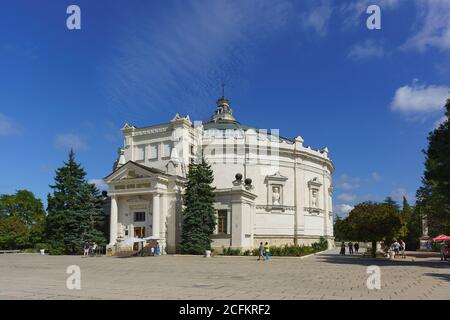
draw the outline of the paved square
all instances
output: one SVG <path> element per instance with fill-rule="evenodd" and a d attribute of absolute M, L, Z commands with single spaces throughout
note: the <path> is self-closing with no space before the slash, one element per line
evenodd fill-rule
<path fill-rule="evenodd" d="M 82 258 L 78 256 L 45 256 L 25 254 L 0 255 L 0 299 L 270 299 L 450 299 L 450 263 L 440 261 L 436 258 L 419 258 L 414 261 L 376 261 L 353 256 L 340 257 L 335 250 L 302 259 L 274 257 L 269 262 L 259 262 L 253 257 L 215 257 L 207 259 L 202 257 L 186 256 L 141 257 L 131 258 L 112 258 L 102 257 Z M 369 276 L 366 272 L 366 267 L 375 263 L 381 268 L 381 290 L 367 290 L 366 281 Z M 69 276 L 66 272 L 68 265 L 78 265 L 81 269 L 81 290 L 70 290 L 66 288 L 66 281 Z"/>

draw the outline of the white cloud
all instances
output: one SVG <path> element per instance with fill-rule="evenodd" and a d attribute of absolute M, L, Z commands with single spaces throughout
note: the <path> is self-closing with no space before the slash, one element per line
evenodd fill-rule
<path fill-rule="evenodd" d="M 343 193 L 339 195 L 338 194 L 337 199 L 347 202 L 354 202 L 356 199 L 356 195 L 347 193 Z"/>
<path fill-rule="evenodd" d="M 421 19 L 418 23 L 418 31 L 412 37 L 408 39 L 403 48 L 408 49 L 412 48 L 420 51 L 424 51 L 428 48 L 436 47 L 442 51 L 450 51 L 450 0 L 430 0 L 428 1 L 417 1 L 418 10 L 421 14 L 419 19 Z"/>
<path fill-rule="evenodd" d="M 352 206 L 348 204 L 339 204 L 341 205 L 336 205 L 334 208 L 334 213 L 338 214 L 341 217 L 347 216 L 350 211 L 354 209 L 354 206 Z"/>
<path fill-rule="evenodd" d="M 380 181 L 381 180 L 381 176 L 378 172 L 374 171 L 371 175 L 373 180 L 376 182 Z"/>
<path fill-rule="evenodd" d="M 348 57 L 353 60 L 363 60 L 373 58 L 379 58 L 384 56 L 385 52 L 382 44 L 373 40 L 366 40 L 366 41 L 354 45 L 350 50 Z"/>
<path fill-rule="evenodd" d="M 321 36 L 325 36 L 328 31 L 328 26 L 329 22 L 333 9 L 329 4 L 323 3 L 318 6 L 316 6 L 309 10 L 309 12 L 302 14 L 300 18 L 304 27 L 307 29 L 312 29 Z"/>
<path fill-rule="evenodd" d="M 8 136 L 17 134 L 19 132 L 19 128 L 18 127 L 12 119 L 1 113 L 0 114 L 0 136 Z"/>
<path fill-rule="evenodd" d="M 103 179 L 92 179 L 88 180 L 88 183 L 93 184 L 95 185 L 100 192 L 103 191 L 108 191 L 108 186 Z"/>
<path fill-rule="evenodd" d="M 432 113 L 438 111 L 442 111 L 447 99 L 449 96 L 450 87 L 443 85 L 419 85 L 416 81 L 411 85 L 406 85 L 397 89 L 391 104 L 391 110 L 407 114 L 420 114 L 424 115 L 428 113 Z"/>
<path fill-rule="evenodd" d="M 151 19 L 142 14 L 131 23 L 125 24 L 118 29 L 118 40 L 117 51 L 111 52 L 110 57 L 100 68 L 104 93 L 110 101 L 109 106 L 117 110 L 111 110 L 116 113 L 127 112 L 127 119 L 148 117 L 148 112 L 158 108 L 183 108 L 173 111 L 182 112 L 189 110 L 192 116 L 199 110 L 211 107 L 211 101 L 215 101 L 220 93 L 220 83 L 224 80 L 228 88 L 241 85 L 246 80 L 243 75 L 259 54 L 255 49 L 258 44 L 265 43 L 273 35 L 285 30 L 289 21 L 297 22 L 299 18 L 295 16 L 291 1 L 277 0 L 247 1 L 196 1 L 178 1 L 176 10 L 169 10 L 158 12 L 157 19 Z M 124 12 L 132 15 L 136 12 Z M 142 101 L 146 101 L 146 105 L 142 106 Z M 123 8 L 125 11 L 134 9 Z"/>
<path fill-rule="evenodd" d="M 87 147 L 87 143 L 84 142 L 82 138 L 75 134 L 69 133 L 65 134 L 57 134 L 54 141 L 54 145 L 56 148 L 63 149 L 69 149 L 73 148 L 74 150 L 81 151 L 87 150 L 88 146 Z"/>
<path fill-rule="evenodd" d="M 337 180 L 335 185 L 337 189 L 350 190 L 356 189 L 359 188 L 361 179 L 358 177 L 353 177 L 346 174 L 342 174 Z"/>

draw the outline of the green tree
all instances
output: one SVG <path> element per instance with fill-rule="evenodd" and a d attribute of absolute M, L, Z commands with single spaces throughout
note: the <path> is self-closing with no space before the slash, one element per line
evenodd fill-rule
<path fill-rule="evenodd" d="M 211 249 L 211 238 L 217 222 L 214 207 L 214 202 L 215 196 L 214 192 L 215 188 L 211 186 L 214 180 L 213 172 L 202 156 L 200 163 L 191 163 L 189 169 L 184 197 L 185 208 L 183 212 L 184 219 L 183 224 L 181 244 L 180 246 L 183 253 L 198 254 L 202 254 L 207 250 Z"/>
<path fill-rule="evenodd" d="M 339 215 L 335 215 L 334 228 L 334 235 L 336 240 L 339 241 L 344 241 L 351 238 L 350 235 L 350 231 L 348 227 L 349 227 L 346 219 L 342 219 Z"/>
<path fill-rule="evenodd" d="M 68 161 L 64 163 L 64 166 L 56 170 L 55 184 L 50 186 L 53 190 L 53 194 L 48 196 L 48 210 L 46 234 L 50 242 L 51 249 L 55 254 L 65 253 L 72 254 L 80 252 L 85 242 L 96 242 L 100 245 L 104 245 L 106 242 L 104 235 L 101 231 L 103 222 L 103 213 L 101 196 L 96 187 L 86 181 L 86 174 L 83 168 L 75 160 L 74 150 L 70 150 Z"/>
<path fill-rule="evenodd" d="M 422 180 L 422 185 L 417 192 L 416 197 L 416 207 L 420 215 L 427 220 L 430 235 L 432 236 L 443 233 L 450 234 L 450 127 L 448 119 L 450 115 L 450 99 L 448 99 L 445 106 L 446 110 L 446 120 L 437 128 L 431 132 L 428 137 L 428 147 L 426 151 L 424 149 L 425 157 L 425 168 Z"/>
<path fill-rule="evenodd" d="M 406 248 L 409 250 L 416 250 L 419 246 L 419 239 L 422 232 L 421 228 L 422 224 L 421 217 L 419 212 L 416 208 L 412 208 L 407 201 L 405 197 L 403 201 L 402 216 L 404 220 L 405 218 L 406 223 L 406 227 L 407 233 L 405 238 Z"/>
<path fill-rule="evenodd" d="M 394 207 L 398 210 L 400 209 L 399 205 L 398 204 L 392 197 L 388 196 L 387 196 L 384 201 L 383 203 L 388 204 L 386 205 L 390 205 Z"/>
<path fill-rule="evenodd" d="M 385 203 L 379 203 L 365 202 L 355 206 L 355 208 L 350 212 L 348 217 L 345 219 L 348 224 L 348 233 L 350 238 L 357 241 L 370 241 L 372 244 L 372 256 L 376 258 L 376 242 L 382 240 L 390 242 L 396 235 L 401 227 L 401 219 L 398 210 L 392 205 Z"/>
<path fill-rule="evenodd" d="M 9 195 L 0 195 L 0 247 L 7 249 L 20 249 L 28 247 L 32 247 L 37 243 L 41 241 L 43 237 L 45 222 L 45 211 L 41 200 L 36 198 L 32 192 L 25 190 L 18 190 L 15 194 Z"/>

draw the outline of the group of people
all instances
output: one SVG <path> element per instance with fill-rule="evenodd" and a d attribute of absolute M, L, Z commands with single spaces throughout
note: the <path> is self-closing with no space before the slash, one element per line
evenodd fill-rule
<path fill-rule="evenodd" d="M 406 258 L 405 249 L 406 249 L 406 245 L 404 241 L 402 240 L 395 240 L 394 243 L 393 242 L 388 250 L 388 253 L 393 251 L 394 255 L 393 257 L 396 258 L 401 256 L 402 258 Z"/>
<path fill-rule="evenodd" d="M 259 249 L 259 254 L 258 261 L 265 261 L 269 260 L 270 252 L 270 248 L 268 242 L 265 242 L 265 244 L 262 243 L 264 242 L 260 242 Z"/>
<path fill-rule="evenodd" d="M 98 246 L 95 241 L 94 243 L 85 242 L 84 247 L 84 252 L 83 256 L 86 257 L 91 256 L 95 256 L 97 252 L 98 248 Z"/>
<path fill-rule="evenodd" d="M 161 248 L 159 242 L 155 242 L 157 243 L 154 246 L 150 246 L 148 247 L 150 251 L 149 254 L 151 256 L 160 256 L 161 254 Z"/>
<path fill-rule="evenodd" d="M 349 254 L 351 255 L 359 253 L 359 244 L 360 243 L 356 242 L 354 244 L 350 241 L 348 244 Z M 341 246 L 340 254 L 343 255 L 345 255 L 346 251 L 346 246 L 344 241 L 342 241 Z"/>

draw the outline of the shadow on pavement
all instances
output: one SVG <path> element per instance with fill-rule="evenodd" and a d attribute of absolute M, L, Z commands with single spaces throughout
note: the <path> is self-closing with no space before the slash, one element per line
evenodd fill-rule
<path fill-rule="evenodd" d="M 399 260 L 376 259 L 365 257 L 360 256 L 362 255 L 347 255 L 343 256 L 338 254 L 329 255 L 323 255 L 317 256 L 317 259 L 322 262 L 328 263 L 339 264 L 349 264 L 367 266 L 371 265 L 386 266 L 397 266 L 401 267 L 410 266 L 415 266 L 431 268 L 446 269 L 450 271 L 450 261 L 440 261 L 438 257 L 436 260 L 417 260 L 413 261 L 398 259 Z"/>
<path fill-rule="evenodd" d="M 434 273 L 428 273 L 424 274 L 424 275 L 437 278 L 442 280 L 450 282 L 450 274 Z"/>

